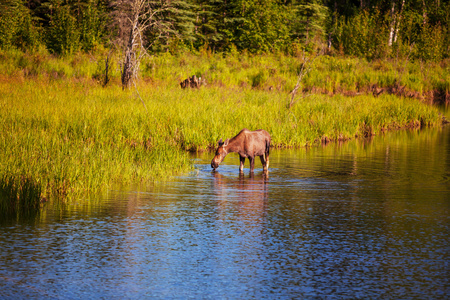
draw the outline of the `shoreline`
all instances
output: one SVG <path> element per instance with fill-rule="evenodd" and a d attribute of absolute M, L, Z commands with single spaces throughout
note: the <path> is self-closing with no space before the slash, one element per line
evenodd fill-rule
<path fill-rule="evenodd" d="M 14 204 L 24 197 L 25 185 L 35 192 L 34 203 L 54 198 L 67 199 L 85 193 L 104 189 L 115 183 L 140 183 L 167 178 L 191 170 L 192 164 L 187 157 L 190 152 L 211 151 L 219 139 L 234 136 L 243 128 L 253 130 L 261 128 L 271 133 L 273 148 L 300 148 L 369 137 L 393 130 L 442 126 L 444 119 L 437 108 L 418 100 L 384 93 L 377 96 L 371 95 L 310 94 L 297 96 L 293 105 L 289 108 L 289 94 L 284 88 L 267 91 L 263 88 L 238 87 L 236 79 L 225 84 L 219 73 L 211 83 L 198 89 L 181 89 L 176 79 L 178 72 L 173 73 L 170 80 L 152 71 L 156 79 L 150 84 L 143 79 L 138 85 L 139 97 L 134 89 L 122 91 L 120 85 L 112 83 L 105 88 L 84 75 L 77 79 L 64 76 L 54 79 L 16 76 L 19 69 L 11 66 L 17 71 L 2 76 L 0 83 L 0 105 L 2 109 L 0 113 L 0 163 L 3 167 L 0 176 L 0 188 Z M 295 80 L 295 73 L 283 73 L 278 71 L 278 82 L 285 81 L 285 87 Z M 168 72 L 172 69 L 175 60 L 168 60 L 161 67 Z M 270 84 L 272 79 L 267 77 L 264 84 Z M 315 75 L 310 79 L 318 80 Z M 144 72 L 144 78 L 150 74 Z"/>

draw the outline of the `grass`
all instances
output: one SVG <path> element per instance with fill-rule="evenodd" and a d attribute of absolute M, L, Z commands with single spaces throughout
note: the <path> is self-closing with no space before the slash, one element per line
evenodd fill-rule
<path fill-rule="evenodd" d="M 302 85 L 303 91 L 332 95 L 339 94 L 349 95 L 368 94 L 378 91 L 423 100 L 450 101 L 450 60 L 445 60 L 439 63 L 403 60 L 377 61 L 368 62 L 364 59 L 322 56 L 315 60 L 313 67 L 304 79 Z M 161 87 L 173 88 L 178 87 L 180 82 L 193 74 L 206 78 L 210 85 L 229 88 L 267 90 L 271 87 L 278 92 L 290 92 L 295 85 L 298 73 L 303 62 L 302 57 L 288 56 L 280 53 L 252 56 L 245 53 L 223 54 L 215 54 L 205 50 L 199 53 L 181 53 L 174 55 L 167 53 L 145 58 L 141 64 L 141 77 L 146 84 Z M 110 54 L 104 49 L 98 49 L 93 53 L 79 53 L 69 57 L 55 57 L 42 50 L 32 53 L 25 53 L 16 50 L 0 51 L 0 65 L 3 76 L 45 81 L 60 80 L 83 81 L 87 79 L 103 83 L 106 57 Z M 120 84 L 120 55 L 114 52 L 110 60 L 109 75 L 113 84 Z M 435 94 L 444 99 L 433 99 Z"/>
<path fill-rule="evenodd" d="M 0 215 L 2 220 L 13 217 L 17 218 L 33 216 L 39 213 L 39 209 L 41 205 L 41 188 L 38 182 L 33 179 L 22 176 L 4 175 L 0 180 Z"/>
<path fill-rule="evenodd" d="M 251 129 L 263 128 L 270 132 L 274 147 L 299 147 L 312 146 L 325 142 L 368 136 L 392 129 L 405 127 L 438 126 L 443 122 L 436 109 L 416 99 L 383 93 L 376 98 L 370 93 L 354 93 L 351 97 L 341 92 L 362 90 L 361 86 L 388 85 L 404 80 L 414 81 L 409 88 L 417 92 L 426 91 L 437 81 L 441 88 L 448 90 L 448 80 L 440 81 L 438 74 L 449 72 L 438 65 L 428 72 L 426 80 L 420 72 L 405 70 L 402 76 L 385 68 L 399 68 L 383 62 L 370 63 L 353 59 L 323 58 L 305 79 L 303 91 L 321 90 L 320 93 L 307 93 L 297 96 L 295 105 L 288 110 L 288 92 L 295 85 L 299 64 L 299 58 L 280 55 L 253 57 L 243 55 L 242 57 L 203 53 L 197 56 L 190 54 L 178 57 L 167 54 L 149 59 L 142 64 L 142 78 L 137 87 L 145 107 L 134 90 L 123 91 L 119 85 L 118 63 L 114 61 L 111 75 L 112 81 L 105 89 L 101 84 L 103 54 L 56 58 L 44 53 L 26 54 L 18 52 L 0 52 L 0 64 L 6 70 L 0 82 L 0 190 L 5 196 L 0 198 L 8 207 L 17 207 L 25 198 L 34 199 L 29 203 L 39 203 L 39 199 L 76 197 L 86 192 L 101 190 L 116 183 L 128 184 L 163 179 L 193 169 L 186 151 L 201 151 L 213 148 L 220 138 L 232 137 L 245 127 Z M 205 76 L 210 84 L 198 90 L 182 90 L 178 83 L 192 74 Z M 268 86 L 274 87 L 270 92 Z"/>
<path fill-rule="evenodd" d="M 165 130 L 153 125 L 160 123 L 155 117 L 154 106 L 148 105 L 150 110 L 148 115 L 139 102 L 132 101 L 127 93 L 123 94 L 119 88 L 105 89 L 93 86 L 64 82 L 45 84 L 34 81 L 28 81 L 20 84 L 4 83 L 0 84 L 2 114 L 0 120 L 1 135 L 0 142 L 0 159 L 2 172 L 7 175 L 23 175 L 39 181 L 44 197 L 65 196 L 79 192 L 94 190 L 102 186 L 107 186 L 114 181 L 129 182 L 161 178 L 185 171 L 191 167 L 185 153 L 171 147 L 171 141 L 165 138 Z"/>

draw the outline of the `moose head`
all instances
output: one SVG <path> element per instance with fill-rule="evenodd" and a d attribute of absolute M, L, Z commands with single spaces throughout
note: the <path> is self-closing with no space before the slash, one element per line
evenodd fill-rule
<path fill-rule="evenodd" d="M 227 148 L 229 141 L 229 139 L 227 139 L 224 143 L 221 138 L 218 143 L 218 147 L 216 151 L 215 155 L 211 162 L 211 167 L 214 169 L 218 168 L 220 163 L 224 160 L 225 157 L 228 153 L 226 148 Z"/>

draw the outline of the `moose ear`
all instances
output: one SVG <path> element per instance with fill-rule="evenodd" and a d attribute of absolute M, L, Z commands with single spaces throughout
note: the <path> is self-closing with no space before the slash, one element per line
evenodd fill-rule
<path fill-rule="evenodd" d="M 224 142 L 224 146 L 227 146 L 229 142 L 229 139 L 228 139 Z"/>
<path fill-rule="evenodd" d="M 222 138 L 218 141 L 218 145 L 220 146 L 224 145 L 223 144 Z"/>

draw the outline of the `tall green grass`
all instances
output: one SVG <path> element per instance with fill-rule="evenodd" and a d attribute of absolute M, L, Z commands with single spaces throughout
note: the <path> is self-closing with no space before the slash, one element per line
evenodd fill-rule
<path fill-rule="evenodd" d="M 302 82 L 302 91 L 307 92 L 322 93 L 331 95 L 338 94 L 352 95 L 371 94 L 381 88 L 384 92 L 431 101 L 437 93 L 449 102 L 450 96 L 450 60 L 445 60 L 439 63 L 404 60 L 382 60 L 368 61 L 364 59 L 327 56 L 321 56 L 311 65 L 311 69 Z M 149 85 L 175 88 L 181 81 L 194 74 L 206 78 L 209 85 L 231 88 L 244 89 L 276 90 L 282 92 L 290 92 L 295 85 L 298 74 L 304 61 L 303 57 L 290 56 L 278 53 L 253 56 L 246 53 L 214 53 L 204 50 L 198 53 L 181 52 L 177 55 L 163 53 L 157 56 L 148 56 L 141 63 L 141 81 Z M 0 50 L 0 66 L 3 75 L 26 79 L 51 81 L 58 80 L 73 80 L 77 81 L 92 80 L 101 84 L 105 75 L 106 58 L 110 55 L 108 76 L 115 85 L 120 82 L 121 58 L 119 53 L 111 53 L 104 49 L 98 49 L 92 53 L 80 53 L 69 56 L 58 57 L 48 54 L 44 48 L 34 53 L 26 53 L 16 50 Z"/>
<path fill-rule="evenodd" d="M 22 175 L 36 180 L 41 185 L 43 196 L 67 196 L 79 192 L 94 190 L 102 186 L 107 186 L 116 181 L 129 182 L 148 180 L 165 177 L 188 170 L 190 166 L 187 155 L 175 147 L 171 139 L 161 127 L 165 127 L 156 111 L 158 103 L 148 104 L 149 112 L 146 112 L 141 103 L 132 99 L 130 93 L 122 93 L 119 88 L 104 89 L 98 87 L 67 82 L 49 83 L 28 81 L 18 83 L 4 82 L 0 84 L 1 101 L 0 138 L 0 159 L 2 175 L 15 176 Z"/>
<path fill-rule="evenodd" d="M 301 59 L 279 55 L 252 57 L 245 54 L 241 57 L 204 53 L 198 56 L 190 54 L 177 57 L 167 54 L 147 59 L 142 65 L 142 79 L 138 84 L 139 96 L 134 88 L 123 92 L 119 84 L 118 61 L 114 62 L 111 75 L 114 81 L 104 88 L 98 79 L 102 72 L 103 54 L 58 58 L 42 54 L 10 53 L 0 52 L 0 66 L 8 67 L 0 81 L 0 192 L 9 197 L 0 196 L 1 205 L 26 198 L 71 198 L 89 191 L 101 190 L 116 183 L 126 184 L 151 181 L 186 172 L 193 168 L 186 151 L 200 151 L 212 149 L 220 138 L 231 138 L 243 128 L 254 129 L 263 128 L 271 133 L 273 147 L 297 147 L 312 146 L 325 142 L 372 135 L 394 128 L 428 126 L 437 126 L 442 122 L 437 109 L 413 99 L 384 94 L 377 97 L 365 93 L 352 97 L 340 94 L 339 90 L 351 90 L 369 84 L 390 84 L 401 77 L 390 78 L 385 66 L 378 67 L 363 61 L 352 59 L 321 58 L 303 82 L 304 90 L 320 87 L 333 92 L 299 94 L 294 105 L 289 109 L 289 91 L 295 84 Z M 205 76 L 209 83 L 205 88 L 181 90 L 179 81 L 193 74 Z M 436 79 L 424 79 L 421 72 L 403 72 L 411 78 L 417 78 L 417 86 L 411 85 L 413 89 L 428 88 L 426 83 Z M 428 74 L 446 73 L 437 66 Z M 444 79 L 440 84 L 447 88 L 448 81 Z M 365 74 L 361 70 L 373 70 Z"/>

